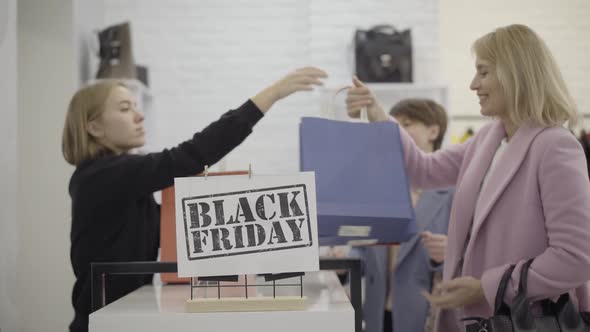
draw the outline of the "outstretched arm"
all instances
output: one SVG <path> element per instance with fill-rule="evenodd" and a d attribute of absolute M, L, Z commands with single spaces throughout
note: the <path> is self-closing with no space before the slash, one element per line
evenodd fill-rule
<path fill-rule="evenodd" d="M 457 180 L 464 153 L 472 140 L 432 153 L 424 153 L 421 149 L 417 147 L 410 135 L 400 126 L 400 136 L 403 147 L 405 163 L 411 186 L 415 188 L 432 189 L 450 187 L 456 185 Z M 380 121 L 392 121 L 397 123 L 394 118 L 389 116 L 378 103 L 374 95 L 367 86 L 355 77 L 353 79 L 353 85 L 349 90 L 346 101 L 348 114 L 352 117 L 359 117 L 362 108 L 366 108 L 369 121 L 373 122 Z"/>
<path fill-rule="evenodd" d="M 252 131 L 253 127 L 272 106 L 275 102 L 298 91 L 305 91 L 312 90 L 313 86 L 322 84 L 320 79 L 326 77 L 325 72 L 316 68 L 308 67 L 294 71 L 266 88 L 236 109 L 228 111 L 201 131 L 194 134 L 192 138 L 171 149 L 167 149 L 161 152 L 144 155 L 127 155 L 107 157 L 96 163 L 92 163 L 85 171 L 91 175 L 84 177 L 87 185 L 83 186 L 96 193 L 106 193 L 105 199 L 116 199 L 133 197 L 140 194 L 148 194 L 172 185 L 174 177 L 192 176 L 203 171 L 205 165 L 211 166 L 217 162 L 236 147 L 241 144 Z"/>

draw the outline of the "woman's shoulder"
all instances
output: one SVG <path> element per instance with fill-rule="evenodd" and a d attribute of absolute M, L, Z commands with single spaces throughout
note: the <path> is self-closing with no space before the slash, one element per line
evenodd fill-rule
<path fill-rule="evenodd" d="M 81 176 L 87 176 L 96 175 L 97 172 L 106 171 L 110 169 L 108 168 L 124 165 L 130 161 L 138 157 L 139 156 L 127 154 L 114 155 L 108 154 L 110 155 L 104 155 L 93 159 L 87 160 L 78 165 L 75 170 L 74 175 Z"/>
<path fill-rule="evenodd" d="M 573 133 L 568 129 L 562 126 L 551 126 L 549 127 L 545 127 L 538 135 L 539 139 L 549 141 L 557 139 L 562 139 L 570 141 L 577 141 L 577 139 Z"/>
<path fill-rule="evenodd" d="M 536 164 L 538 164 L 541 172 L 560 170 L 569 172 L 573 168 L 582 170 L 587 168 L 587 163 L 584 151 L 582 145 L 571 131 L 566 128 L 558 126 L 544 128 L 539 132 L 531 143 L 528 152 L 529 156 L 534 159 Z"/>
<path fill-rule="evenodd" d="M 553 126 L 549 127 L 546 127 L 541 130 L 532 142 L 532 150 L 547 151 L 560 148 L 569 148 L 583 152 L 581 144 L 572 132 L 567 128 L 560 126 Z"/>
<path fill-rule="evenodd" d="M 70 188 L 77 186 L 91 184 L 95 182 L 103 181 L 105 176 L 109 176 L 120 171 L 121 168 L 131 167 L 133 161 L 141 157 L 138 155 L 123 154 L 121 155 L 105 155 L 89 160 L 84 161 L 77 166 L 70 180 Z"/>

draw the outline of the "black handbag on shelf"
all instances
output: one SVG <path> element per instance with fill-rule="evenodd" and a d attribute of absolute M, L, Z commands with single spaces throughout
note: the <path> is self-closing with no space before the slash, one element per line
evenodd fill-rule
<path fill-rule="evenodd" d="M 363 30 L 357 30 L 354 37 L 355 53 L 355 70 L 356 74 L 361 81 L 368 82 L 412 82 L 412 47 L 411 34 L 410 30 L 398 31 L 393 26 L 387 25 L 378 25 L 367 31 Z"/>
<path fill-rule="evenodd" d="M 107 27 L 98 33 L 98 39 L 100 44 L 100 48 L 99 52 L 100 62 L 98 70 L 96 74 L 96 79 L 106 79 L 110 78 L 123 79 L 137 79 L 137 71 L 133 56 L 131 32 L 130 22 L 123 23 Z"/>
<path fill-rule="evenodd" d="M 465 318 L 461 320 L 468 321 L 474 320 L 478 322 L 466 326 L 466 332 L 585 332 L 590 331 L 590 313 L 577 311 L 571 301 L 568 293 L 561 295 L 557 302 L 546 299 L 540 301 L 542 315 L 531 313 L 530 300 L 526 297 L 528 270 L 534 259 L 530 259 L 522 267 L 518 291 L 510 308 L 503 300 L 508 283 L 515 266 L 511 265 L 504 274 L 499 285 L 496 296 L 493 316 L 487 319 L 474 317 Z"/>

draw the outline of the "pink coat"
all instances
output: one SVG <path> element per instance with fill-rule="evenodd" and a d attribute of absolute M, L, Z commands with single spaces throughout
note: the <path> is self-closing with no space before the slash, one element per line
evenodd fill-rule
<path fill-rule="evenodd" d="M 414 144 L 410 136 L 401 129 L 401 135 L 407 169 L 412 186 L 427 189 L 456 186 L 456 191 L 451 212 L 443 279 L 448 280 L 458 276 L 472 276 L 481 280 L 486 300 L 457 310 L 442 310 L 437 323 L 437 332 L 465 331 L 458 319 L 467 316 L 488 317 L 492 315 L 495 296 L 501 276 L 510 264 L 517 264 L 507 291 L 506 302 L 510 305 L 517 290 L 520 267 L 527 259 L 535 257 L 528 276 L 528 295 L 532 300 L 555 297 L 568 291 L 581 310 L 590 310 L 590 248 L 590 185 L 584 153 L 580 144 L 567 129 L 560 127 L 537 127 L 526 125 L 519 128 L 496 163 L 496 169 L 490 176 L 485 190 L 479 193 L 481 184 L 498 146 L 506 134 L 501 121 L 492 121 L 467 142 L 430 154 L 424 154 Z M 468 240 L 478 194 L 481 195 L 481 211 L 473 237 Z"/>

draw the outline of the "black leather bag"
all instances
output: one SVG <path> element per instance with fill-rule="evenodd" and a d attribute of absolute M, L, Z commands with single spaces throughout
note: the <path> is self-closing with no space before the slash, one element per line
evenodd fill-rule
<path fill-rule="evenodd" d="M 355 71 L 360 80 L 366 82 L 412 82 L 412 49 L 411 30 L 398 31 L 393 26 L 385 25 L 378 25 L 367 31 L 358 29 L 355 33 Z"/>
<path fill-rule="evenodd" d="M 98 79 L 114 78 L 119 79 L 137 79 L 137 72 L 133 56 L 131 33 L 131 29 L 129 21 L 108 27 L 98 33 L 98 37 L 100 45 L 100 49 L 99 54 L 100 58 L 100 62 L 96 77 Z"/>
<path fill-rule="evenodd" d="M 590 331 L 590 314 L 586 312 L 578 313 L 569 297 L 568 293 L 562 294 L 556 303 L 546 299 L 539 302 L 543 313 L 535 315 L 531 312 L 530 301 L 526 298 L 528 270 L 533 260 L 531 259 L 522 266 L 518 292 L 510 308 L 503 300 L 507 285 L 514 269 L 514 265 L 510 266 L 504 274 L 498 288 L 495 301 L 494 315 L 488 319 L 473 317 L 463 318 L 468 321 L 473 320 L 478 322 L 466 326 L 466 332 L 585 332 Z"/>

